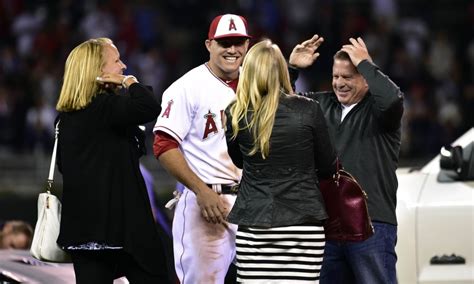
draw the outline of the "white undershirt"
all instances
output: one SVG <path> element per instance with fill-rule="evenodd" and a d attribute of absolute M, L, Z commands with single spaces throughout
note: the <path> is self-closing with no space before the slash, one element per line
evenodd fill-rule
<path fill-rule="evenodd" d="M 343 121 L 345 117 L 351 109 L 357 105 L 357 103 L 353 104 L 348 106 L 341 104 L 342 108 L 341 123 Z"/>

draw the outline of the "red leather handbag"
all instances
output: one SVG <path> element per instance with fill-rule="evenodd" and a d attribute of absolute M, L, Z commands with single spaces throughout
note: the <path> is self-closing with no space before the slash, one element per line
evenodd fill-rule
<path fill-rule="evenodd" d="M 350 173 L 340 168 L 339 162 L 337 162 L 337 170 L 332 179 L 325 179 L 320 181 L 320 190 L 323 196 L 329 218 L 324 223 L 325 234 L 327 240 L 340 241 L 362 241 L 372 236 L 374 232 L 368 211 L 367 204 L 367 195 L 360 185 Z"/>

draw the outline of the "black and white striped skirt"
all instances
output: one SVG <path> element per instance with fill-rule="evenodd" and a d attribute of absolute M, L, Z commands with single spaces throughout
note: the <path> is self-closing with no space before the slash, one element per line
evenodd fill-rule
<path fill-rule="evenodd" d="M 236 242 L 237 268 L 237 282 L 242 283 L 319 283 L 319 276 L 323 257 L 325 242 L 325 236 L 323 226 L 305 225 L 292 226 L 270 228 L 238 227 Z"/>

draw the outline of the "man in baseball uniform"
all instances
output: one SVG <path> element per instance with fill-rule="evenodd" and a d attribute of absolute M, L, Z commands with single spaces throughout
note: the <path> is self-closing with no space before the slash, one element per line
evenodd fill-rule
<path fill-rule="evenodd" d="M 248 49 L 250 37 L 248 33 L 246 20 L 238 15 L 227 14 L 216 17 L 211 23 L 205 45 L 210 55 L 209 61 L 191 70 L 172 84 L 163 94 L 162 109 L 155 126 L 154 155 L 168 172 L 185 186 L 175 209 L 173 224 L 173 242 L 176 273 L 181 283 L 223 283 L 228 269 L 235 256 L 235 241 L 236 225 L 227 223 L 225 219 L 236 199 L 235 185 L 239 182 L 241 173 L 233 164 L 228 155 L 224 131 L 223 113 L 228 104 L 234 99 L 239 75 L 239 68 Z"/>

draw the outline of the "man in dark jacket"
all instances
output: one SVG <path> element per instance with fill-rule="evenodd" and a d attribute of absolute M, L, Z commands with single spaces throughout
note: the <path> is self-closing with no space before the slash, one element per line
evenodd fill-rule
<path fill-rule="evenodd" d="M 319 101 L 327 122 L 331 138 L 344 168 L 354 175 L 368 195 L 368 205 L 375 232 L 373 236 L 363 242 L 341 242 L 327 241 L 325 251 L 320 281 L 324 283 L 396 283 L 396 259 L 395 247 L 397 238 L 396 195 L 398 184 L 395 172 L 398 162 L 401 135 L 400 128 L 403 111 L 403 95 L 399 88 L 373 63 L 362 38 L 351 39 L 349 44 L 345 45 L 335 54 L 332 72 L 332 80 L 333 92 L 308 92 L 303 94 Z M 298 74 L 297 68 L 309 67 L 320 54 L 314 53 L 323 41 L 322 37 L 314 36 L 313 38 L 297 45 L 290 56 L 290 61 L 292 82 L 296 81 Z"/>

